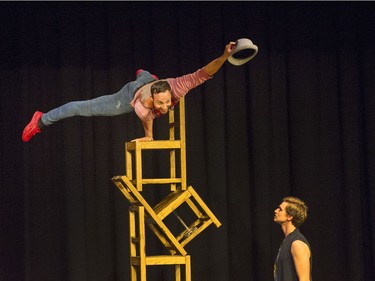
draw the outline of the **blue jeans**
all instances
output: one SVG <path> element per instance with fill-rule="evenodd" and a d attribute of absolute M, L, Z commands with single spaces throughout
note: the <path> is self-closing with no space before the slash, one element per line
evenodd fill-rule
<path fill-rule="evenodd" d="M 83 116 L 87 117 L 96 116 L 113 116 L 133 112 L 134 108 L 130 104 L 134 97 L 135 92 L 141 87 L 155 80 L 148 71 L 141 71 L 137 76 L 136 80 L 128 83 L 119 91 L 113 94 L 101 96 L 90 100 L 69 102 L 42 115 L 41 120 L 44 125 L 48 126 L 60 120 L 75 116 Z"/>

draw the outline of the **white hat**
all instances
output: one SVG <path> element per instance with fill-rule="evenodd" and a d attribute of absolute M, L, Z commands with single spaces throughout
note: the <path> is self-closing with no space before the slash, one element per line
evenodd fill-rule
<path fill-rule="evenodd" d="M 243 38 L 236 40 L 236 45 L 234 50 L 230 56 L 228 57 L 228 61 L 232 64 L 238 66 L 242 65 L 251 60 L 258 52 L 258 47 L 252 43 L 253 42 L 249 39 Z"/>

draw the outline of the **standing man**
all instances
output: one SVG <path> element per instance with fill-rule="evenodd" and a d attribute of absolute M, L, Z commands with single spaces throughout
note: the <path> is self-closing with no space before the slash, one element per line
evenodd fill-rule
<path fill-rule="evenodd" d="M 280 225 L 285 237 L 279 249 L 274 266 L 274 281 L 312 281 L 311 271 L 312 267 L 312 260 L 310 246 L 307 240 L 300 231 L 299 227 L 303 224 L 307 217 L 308 206 L 303 201 L 295 197 L 285 197 L 280 205 L 274 212 L 274 221 Z"/>

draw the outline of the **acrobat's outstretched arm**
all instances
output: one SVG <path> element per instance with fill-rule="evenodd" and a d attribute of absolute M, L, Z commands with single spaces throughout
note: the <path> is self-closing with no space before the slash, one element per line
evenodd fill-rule
<path fill-rule="evenodd" d="M 209 63 L 204 67 L 205 72 L 211 76 L 213 76 L 222 66 L 228 58 L 232 52 L 235 47 L 235 42 L 231 42 L 227 44 L 222 55 Z"/>

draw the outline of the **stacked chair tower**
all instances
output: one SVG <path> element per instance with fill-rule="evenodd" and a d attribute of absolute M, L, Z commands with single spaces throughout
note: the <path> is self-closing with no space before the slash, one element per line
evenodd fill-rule
<path fill-rule="evenodd" d="M 129 212 L 130 274 L 130 281 L 147 281 L 147 266 L 174 265 L 176 281 L 191 281 L 191 259 L 184 247 L 211 224 L 220 228 L 221 224 L 192 186 L 187 186 L 186 159 L 185 109 L 184 98 L 178 104 L 179 122 L 175 122 L 175 110 L 169 110 L 169 139 L 147 142 L 125 142 L 126 175 L 112 177 L 112 181 L 118 188 L 130 203 Z M 142 152 L 157 150 L 166 150 L 169 154 L 169 178 L 144 178 L 142 171 Z M 146 225 L 152 231 L 165 247 L 170 254 L 147 256 L 146 251 Z M 153 206 L 144 197 L 144 185 L 163 186 L 169 186 L 169 192 L 165 198 Z M 171 229 L 164 220 L 172 213 L 183 226 L 183 231 L 176 234 L 172 233 Z M 179 216 L 176 210 L 182 206 L 185 206 L 184 210 L 189 210 L 194 218 L 192 222 L 187 225 Z"/>

